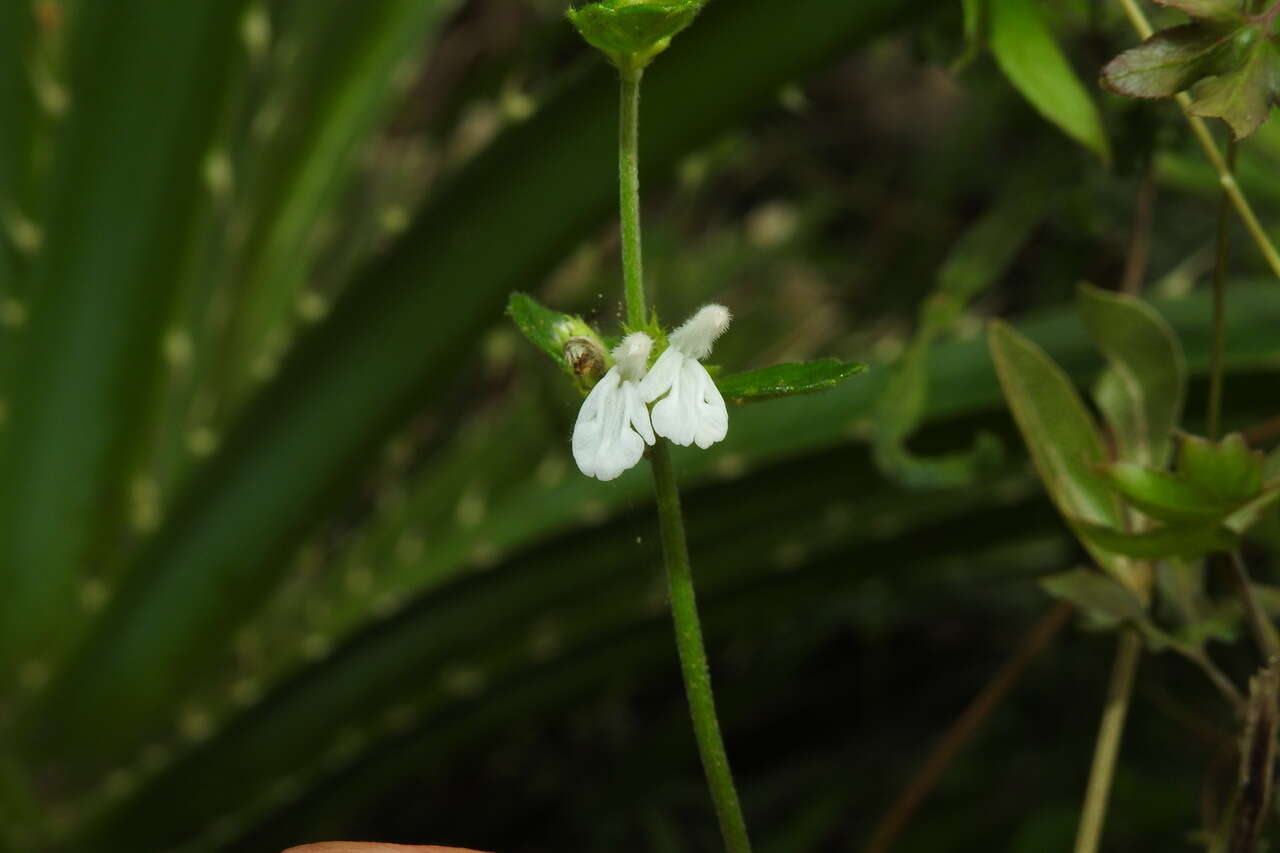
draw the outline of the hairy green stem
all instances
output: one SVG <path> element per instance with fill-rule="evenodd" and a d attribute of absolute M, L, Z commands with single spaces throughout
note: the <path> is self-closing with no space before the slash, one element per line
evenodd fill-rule
<path fill-rule="evenodd" d="M 718 721 L 696 600 L 678 488 L 667 442 L 660 437 L 650 453 L 675 636 L 689 708 L 700 756 L 727 853 L 750 853 L 751 847 Z M 641 71 L 621 71 L 619 153 L 620 203 L 622 256 L 628 324 L 633 330 L 645 324 L 646 310 L 642 269 L 638 153 L 638 125 Z"/>
<path fill-rule="evenodd" d="M 1217 176 L 1222 188 L 1272 272 L 1280 279 L 1280 254 L 1258 219 L 1235 179 L 1227 162 L 1221 154 L 1205 121 L 1191 112 L 1191 98 L 1185 93 L 1180 93 L 1174 97 Z M 1118 0 L 1139 37 L 1145 40 L 1155 32 L 1136 0 Z"/>
<path fill-rule="evenodd" d="M 1226 281 L 1230 258 L 1230 199 L 1224 191 L 1220 202 L 1217 227 L 1217 248 L 1214 274 L 1212 344 L 1210 363 L 1210 381 L 1207 420 L 1207 433 L 1209 438 L 1216 440 L 1220 432 L 1224 365 Z M 1227 164 L 1229 170 L 1234 170 L 1237 150 L 1235 139 L 1228 139 Z"/>
<path fill-rule="evenodd" d="M 1095 745 L 1095 751 L 1074 849 L 1075 853 L 1096 853 L 1099 847 L 1115 767 L 1142 647 L 1137 632 L 1127 628 L 1120 636 L 1099 731 Z"/>
<path fill-rule="evenodd" d="M 741 808 L 719 727 L 695 597 L 695 591 L 678 491 L 668 443 L 660 439 L 651 452 L 652 466 L 675 633 L 689 705 L 702 762 L 727 850 L 731 853 L 746 853 L 751 849 Z"/>
<path fill-rule="evenodd" d="M 640 215 L 638 150 L 640 89 L 642 70 L 620 72 L 619 176 L 621 236 L 625 299 L 628 326 L 634 331 L 644 325 L 646 311 L 643 272 Z"/>

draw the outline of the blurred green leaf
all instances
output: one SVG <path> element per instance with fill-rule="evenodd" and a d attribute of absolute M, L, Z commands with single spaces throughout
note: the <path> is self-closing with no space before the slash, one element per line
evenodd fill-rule
<path fill-rule="evenodd" d="M 997 469 L 1003 458 L 1003 447 L 991 434 L 979 434 L 968 451 L 924 457 L 910 451 L 905 442 L 922 422 L 928 390 L 927 356 L 935 340 L 958 320 L 968 302 L 999 279 L 1045 213 L 1051 193 L 1044 188 L 1016 181 L 1008 192 L 954 244 L 939 272 L 937 288 L 920 309 L 917 331 L 891 377 L 889 386 L 882 397 L 875 422 L 874 441 L 876 463 L 888 475 L 911 488 L 946 488 L 969 484 Z"/>
<path fill-rule="evenodd" d="M 52 657 L 74 634 L 75 593 L 86 565 L 101 573 L 119 555 L 126 494 L 144 440 L 162 363 L 155 353 L 179 288 L 175 284 L 206 199 L 199 170 L 225 102 L 243 0 L 125 0 L 80 5 L 74 18 L 73 61 L 68 85 L 76 100 L 59 132 L 43 247 L 32 268 L 33 296 L 9 385 L 9 422 L 0 437 L 0 566 L 7 590 L 0 600 L 0 674 L 27 661 Z"/>
<path fill-rule="evenodd" d="M 1193 18 L 1229 23 L 1241 21 L 1244 14 L 1244 0 L 1156 0 L 1162 5 L 1178 9 Z"/>
<path fill-rule="evenodd" d="M 1110 146 L 1096 106 L 1058 46 L 1033 0 L 988 0 L 989 28 L 989 43 L 998 64 L 1008 79 L 1044 117 L 1094 153 L 1105 163 L 1111 162 Z"/>
<path fill-rule="evenodd" d="M 1078 522 L 1076 526 L 1084 538 L 1087 545 L 1118 555 L 1141 559 L 1157 559 L 1167 557 L 1196 558 L 1212 552 L 1229 550 L 1237 545 L 1237 538 L 1233 533 L 1220 525 L 1182 526 L 1168 526 L 1130 534 L 1089 522 Z"/>
<path fill-rule="evenodd" d="M 432 31 L 457 5 L 456 0 L 368 0 L 358 3 L 309 3 L 308 37 L 301 40 L 302 52 L 290 62 L 278 91 L 272 92 L 270 109 L 279 110 L 275 130 L 245 164 L 242 188 L 246 239 L 228 276 L 236 311 L 231 315 L 222 354 L 223 394 L 239 403 L 251 379 L 252 367 L 265 356 L 273 335 L 290 326 L 300 288 L 311 270 L 300 260 L 320 221 L 350 178 L 352 160 L 385 116 L 401 86 L 393 83 L 402 64 L 416 56 Z"/>
<path fill-rule="evenodd" d="M 225 637 L 254 612 L 281 577 L 288 551 L 357 476 L 371 446 L 378 444 L 428 392 L 439 393 L 450 385 L 452 373 L 475 358 L 481 334 L 501 312 L 507 294 L 549 268 L 615 205 L 616 87 L 606 74 L 596 74 L 560 91 L 528 120 L 513 127 L 449 182 L 400 239 L 358 277 L 324 322 L 300 343 L 168 514 L 164 525 L 138 557 L 73 666 L 62 672 L 37 711 L 29 715 L 31 748 L 91 754 L 127 750 L 170 716 L 173 705 L 218 660 Z M 773 2 L 744 0 L 707 9 L 705 26 L 693 29 L 647 74 L 642 166 L 648 176 L 768 100 L 765 95 L 902 16 L 901 5 L 883 0 L 833 8 L 818 0 L 792 5 L 793 14 L 779 17 Z"/>
<path fill-rule="evenodd" d="M 717 387 L 726 399 L 737 402 L 748 402 L 811 393 L 831 389 L 849 378 L 865 371 L 867 365 L 833 359 L 825 359 L 812 362 L 781 364 L 733 375 L 716 380 Z"/>
<path fill-rule="evenodd" d="M 1085 327 L 1108 361 L 1109 378 L 1104 384 L 1098 403 L 1115 437 L 1119 459 L 1156 467 L 1164 466 L 1172 444 L 1172 432 L 1180 420 L 1185 396 L 1186 366 L 1181 346 L 1164 319 L 1146 303 L 1134 297 L 1110 292 L 1083 283 L 1078 289 L 1078 299 Z"/>
<path fill-rule="evenodd" d="M 988 343 L 1004 395 L 1048 493 L 1064 516 L 1076 523 L 1089 523 L 1117 530 L 1124 525 L 1119 502 L 1098 468 L 1107 460 L 1102 440 L 1092 419 L 1068 377 L 1037 345 L 998 319 L 989 326 Z M 1089 539 L 1084 542 L 1099 564 L 1124 581 L 1129 572 L 1126 566 L 1115 558 L 1111 549 L 1102 549 Z"/>
<path fill-rule="evenodd" d="M 1173 474 L 1144 468 L 1133 463 L 1120 462 L 1106 467 L 1104 471 L 1112 484 L 1141 511 L 1155 519 L 1174 522 L 1186 521 L 1203 523 L 1211 521 L 1221 521 L 1239 507 L 1239 503 L 1224 503 Z"/>
<path fill-rule="evenodd" d="M 1129 624 L 1144 625 L 1149 622 L 1144 604 L 1133 592 L 1110 576 L 1091 568 L 1078 568 L 1044 578 L 1039 583 L 1052 596 L 1070 603 L 1088 615 L 1092 621 L 1099 625 Z"/>

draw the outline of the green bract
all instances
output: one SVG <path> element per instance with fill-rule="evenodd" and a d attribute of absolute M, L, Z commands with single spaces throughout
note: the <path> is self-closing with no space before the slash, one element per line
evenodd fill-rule
<path fill-rule="evenodd" d="M 701 0 L 655 0 L 648 2 L 633 0 L 605 0 L 566 12 L 568 17 L 588 43 L 605 53 L 621 71 L 636 71 L 641 69 L 668 46 L 672 37 L 691 24 L 703 5 Z"/>

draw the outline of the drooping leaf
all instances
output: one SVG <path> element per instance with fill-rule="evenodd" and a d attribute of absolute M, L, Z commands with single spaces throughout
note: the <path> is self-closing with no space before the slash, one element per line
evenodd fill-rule
<path fill-rule="evenodd" d="M 1157 559 L 1167 557 L 1197 558 L 1216 551 L 1231 550 L 1239 541 L 1235 534 L 1221 525 L 1185 526 L 1167 526 L 1135 533 L 1125 533 L 1112 528 L 1085 522 L 1077 522 L 1076 527 L 1088 544 L 1116 555 L 1140 559 Z"/>
<path fill-rule="evenodd" d="M 737 402 L 749 402 L 810 393 L 831 389 L 849 378 L 865 371 L 867 365 L 833 359 L 825 359 L 812 362 L 781 364 L 716 379 L 717 387 L 726 399 Z"/>
<path fill-rule="evenodd" d="M 998 65 L 1011 82 L 1044 117 L 1094 153 L 1105 163 L 1110 161 L 1110 146 L 1095 103 L 1076 75 L 1054 39 L 1046 23 L 1031 0 L 989 0 L 989 41 Z"/>
<path fill-rule="evenodd" d="M 1070 380 L 1038 346 L 998 319 L 989 326 L 988 343 L 1004 395 L 1048 493 L 1064 517 L 1114 530 L 1122 528 L 1123 518 L 1118 499 L 1098 468 L 1107 460 L 1101 435 Z M 1086 539 L 1086 546 L 1102 566 L 1123 579 L 1130 575 L 1129 568 L 1115 558 L 1113 550 L 1101 548 Z"/>
<path fill-rule="evenodd" d="M 1180 421 L 1185 394 L 1186 366 L 1181 346 L 1164 319 L 1142 300 L 1083 284 L 1078 289 L 1078 301 L 1086 329 L 1109 361 L 1111 392 L 1100 396 L 1099 403 L 1116 439 L 1118 458 L 1156 467 L 1165 465 L 1172 443 L 1172 431 Z"/>

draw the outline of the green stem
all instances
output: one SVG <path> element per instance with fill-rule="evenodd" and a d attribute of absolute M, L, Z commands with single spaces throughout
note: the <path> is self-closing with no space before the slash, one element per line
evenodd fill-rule
<path fill-rule="evenodd" d="M 619 179 L 622 256 L 628 327 L 635 331 L 645 324 L 646 314 L 642 258 L 639 191 L 639 171 L 638 154 L 640 87 L 642 70 L 620 72 Z"/>
<path fill-rule="evenodd" d="M 1116 762 L 1141 650 L 1141 642 L 1135 630 L 1126 629 L 1120 636 L 1099 731 L 1075 846 L 1074 853 L 1096 853 L 1099 847 Z"/>
<path fill-rule="evenodd" d="M 1280 279 L 1280 253 L 1273 244 L 1232 174 L 1227 162 L 1219 151 L 1205 121 L 1190 112 L 1191 98 L 1185 93 L 1179 93 L 1175 99 L 1189 124 L 1193 133 L 1218 176 L 1220 185 L 1273 273 Z M 1155 32 L 1144 13 L 1134 0 L 1118 0 L 1138 35 L 1145 40 Z"/>
<path fill-rule="evenodd" d="M 1224 366 L 1226 280 L 1230 257 L 1230 199 L 1225 191 L 1221 197 L 1217 227 L 1217 248 L 1214 277 L 1213 306 L 1213 332 L 1210 365 L 1210 381 L 1207 422 L 1208 438 L 1217 440 L 1220 430 Z M 1229 170 L 1234 170 L 1237 148 L 1235 140 L 1229 138 L 1227 150 L 1227 165 Z"/>
<path fill-rule="evenodd" d="M 676 642 L 690 713 L 700 755 L 727 853 L 750 853 L 751 848 L 742 811 L 720 731 L 697 607 L 680 500 L 668 443 L 660 438 L 650 453 Z M 642 270 L 638 154 L 638 123 L 641 72 L 625 70 L 621 71 L 619 154 L 621 240 L 628 325 L 634 330 L 644 325 L 646 310 Z"/>
<path fill-rule="evenodd" d="M 660 439 L 651 452 L 652 466 L 675 632 L 689 706 L 701 758 L 727 851 L 731 853 L 748 853 L 751 849 L 741 808 L 722 738 L 715 707 L 707 660 L 695 598 L 695 592 L 677 486 L 668 443 Z"/>

